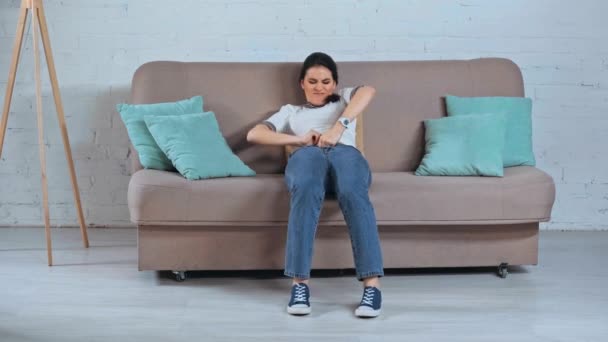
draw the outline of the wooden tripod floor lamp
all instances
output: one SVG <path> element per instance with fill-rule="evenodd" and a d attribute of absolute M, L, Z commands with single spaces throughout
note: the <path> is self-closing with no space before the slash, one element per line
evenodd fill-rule
<path fill-rule="evenodd" d="M 40 34 L 42 40 L 59 123 L 69 170 L 71 181 L 84 247 L 89 248 L 88 238 L 73 161 L 58 84 L 50 43 L 46 20 L 43 9 L 42 0 L 22 0 L 19 15 L 17 29 L 8 79 L 0 129 L 0 156 L 1 156 L 15 80 L 28 12 L 32 13 L 31 24 L 31 29 L 33 36 L 33 46 L 35 66 L 35 82 L 38 132 L 39 155 L 40 159 L 45 231 L 47 247 L 48 264 L 52 267 L 52 252 L 46 171 L 45 146 L 44 142 L 40 70 L 39 50 L 38 43 Z"/>

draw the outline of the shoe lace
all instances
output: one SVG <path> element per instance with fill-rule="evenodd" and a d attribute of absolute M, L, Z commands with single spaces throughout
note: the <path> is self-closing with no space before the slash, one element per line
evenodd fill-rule
<path fill-rule="evenodd" d="M 305 286 L 301 285 L 296 285 L 294 297 L 295 301 L 306 301 L 306 290 Z"/>
<path fill-rule="evenodd" d="M 371 306 L 373 306 L 374 293 L 375 293 L 373 288 L 367 288 L 364 290 L 364 294 L 362 299 L 361 304 L 365 304 Z"/>

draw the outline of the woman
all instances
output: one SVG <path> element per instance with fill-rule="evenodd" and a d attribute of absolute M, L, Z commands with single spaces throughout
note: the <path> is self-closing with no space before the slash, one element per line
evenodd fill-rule
<path fill-rule="evenodd" d="M 357 277 L 364 285 L 363 297 L 355 313 L 358 317 L 377 317 L 381 312 L 381 297 L 379 278 L 383 276 L 382 256 L 374 210 L 368 196 L 368 190 L 371 183 L 371 173 L 367 162 L 355 146 L 356 118 L 369 104 L 375 93 L 375 89 L 368 86 L 341 89 L 338 94 L 334 94 L 338 81 L 337 67 L 331 56 L 318 52 L 307 57 L 302 66 L 300 74 L 300 83 L 307 101 L 304 105 L 286 105 L 269 118 L 249 131 L 247 137 L 249 142 L 270 145 L 290 145 L 298 147 L 296 151 L 290 154 L 285 172 L 285 179 L 290 195 L 290 210 L 287 237 L 285 275 L 293 278 L 291 298 L 287 308 L 288 314 L 303 315 L 311 313 L 309 282 L 314 239 L 321 209 L 326 194 L 333 195 L 337 198 L 348 227 L 352 244 Z"/>

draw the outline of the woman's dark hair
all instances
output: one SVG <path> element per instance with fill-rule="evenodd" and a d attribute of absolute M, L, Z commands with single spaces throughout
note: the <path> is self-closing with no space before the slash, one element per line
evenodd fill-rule
<path fill-rule="evenodd" d="M 338 85 L 338 75 L 337 66 L 334 60 L 328 55 L 324 53 L 320 52 L 314 52 L 307 57 L 303 63 L 301 68 L 299 81 L 303 81 L 304 80 L 306 73 L 311 67 L 320 66 L 325 67 L 330 70 L 333 79 Z M 338 94 L 333 94 L 327 97 L 327 102 L 335 102 L 339 101 L 340 97 Z"/>

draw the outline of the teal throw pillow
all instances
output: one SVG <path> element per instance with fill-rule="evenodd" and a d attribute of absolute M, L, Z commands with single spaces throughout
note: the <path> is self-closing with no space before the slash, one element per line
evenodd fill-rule
<path fill-rule="evenodd" d="M 503 176 L 503 152 L 505 140 L 506 124 L 506 118 L 503 113 L 490 114 L 468 115 L 425 120 L 425 154 L 421 163 L 415 172 L 417 176 Z"/>
<path fill-rule="evenodd" d="M 138 154 L 140 162 L 144 168 L 150 169 L 167 170 L 175 170 L 171 162 L 165 155 L 156 143 L 145 124 L 144 120 L 144 116 L 166 115 L 175 115 L 191 113 L 199 113 L 203 111 L 203 99 L 200 95 L 191 98 L 175 102 L 171 102 L 150 104 L 118 104 L 116 108 L 120 115 L 125 125 L 130 139 Z"/>
<path fill-rule="evenodd" d="M 535 166 L 535 159 L 533 151 L 532 138 L 532 120 L 531 116 L 532 106 L 532 102 L 530 98 L 516 97 L 461 97 L 446 95 L 446 103 L 448 116 L 469 115 L 473 115 L 489 113 L 505 113 L 507 122 L 505 148 L 503 159 L 503 163 L 504 167 L 508 167 L 526 165 L 531 166 Z"/>
<path fill-rule="evenodd" d="M 232 151 L 220 131 L 218 123 L 213 112 L 167 116 L 156 116 L 150 115 L 144 116 L 145 123 L 157 143 L 179 172 L 186 178 L 190 180 L 236 176 L 254 176 L 256 173 L 241 161 Z"/>

